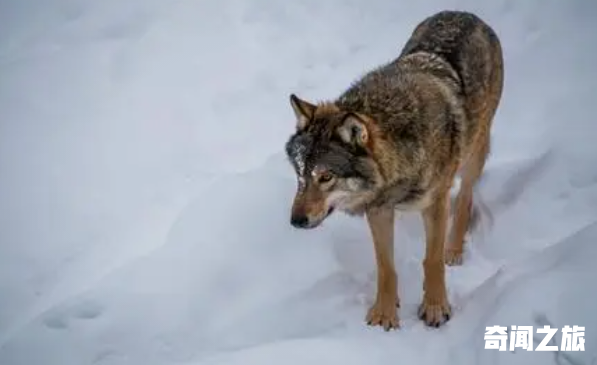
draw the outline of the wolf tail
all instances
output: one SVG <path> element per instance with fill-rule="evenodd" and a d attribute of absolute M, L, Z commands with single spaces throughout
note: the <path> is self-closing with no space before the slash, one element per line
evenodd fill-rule
<path fill-rule="evenodd" d="M 493 227 L 494 221 L 494 217 L 492 212 L 488 205 L 484 202 L 482 195 L 479 191 L 479 184 L 482 181 L 478 181 L 478 182 L 473 189 L 473 196 L 469 224 L 467 228 L 467 234 L 470 235 L 479 231 L 482 226 L 484 231 L 489 230 Z M 483 176 L 481 176 L 479 180 L 482 180 Z"/>
<path fill-rule="evenodd" d="M 467 231 L 468 234 L 472 234 L 478 231 L 481 225 L 482 226 L 487 229 L 491 229 L 493 227 L 494 219 L 493 215 L 491 211 L 487 205 L 483 200 L 480 194 L 475 194 L 473 200 L 470 219 Z"/>

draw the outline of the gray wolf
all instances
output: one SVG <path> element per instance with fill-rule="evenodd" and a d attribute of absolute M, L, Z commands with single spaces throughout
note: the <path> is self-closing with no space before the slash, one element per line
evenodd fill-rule
<path fill-rule="evenodd" d="M 461 11 L 443 11 L 425 19 L 417 25 L 397 58 L 365 74 L 336 98 L 318 102 L 308 102 L 291 93 L 290 103 L 296 118 L 296 128 L 285 145 L 286 154 L 296 173 L 298 184 L 290 215 L 290 223 L 297 228 L 310 229 L 317 227 L 334 211 L 366 217 L 374 246 L 377 272 L 377 289 L 375 301 L 365 317 L 368 324 L 381 326 L 386 330 L 399 327 L 399 300 L 393 250 L 395 213 L 401 211 L 420 211 L 425 227 L 426 253 L 422 263 L 424 275 L 423 296 L 418 315 L 428 326 L 439 327 L 448 321 L 452 313 L 445 282 L 445 265 L 461 265 L 465 234 L 469 228 L 474 186 L 482 173 L 490 147 L 490 128 L 502 94 L 504 69 L 501 44 L 494 30 L 476 15 Z M 457 173 L 461 178 L 461 186 L 455 202 L 451 232 L 447 233 L 450 205 L 450 189 Z"/>

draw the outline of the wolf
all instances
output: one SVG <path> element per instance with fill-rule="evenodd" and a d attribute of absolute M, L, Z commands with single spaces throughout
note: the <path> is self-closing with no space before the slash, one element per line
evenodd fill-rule
<path fill-rule="evenodd" d="M 412 211 L 421 213 L 425 231 L 426 250 L 422 264 L 424 277 L 422 301 L 418 309 L 418 316 L 427 326 L 438 327 L 448 322 L 452 314 L 445 281 L 445 265 L 461 265 L 465 234 L 469 230 L 474 188 L 483 171 L 490 148 L 490 129 L 502 95 L 504 70 L 501 43 L 495 31 L 482 19 L 470 12 L 445 10 L 429 16 L 416 26 L 397 58 L 365 73 L 336 98 L 316 102 L 308 101 L 291 92 L 289 100 L 296 120 L 296 128 L 285 144 L 285 153 L 296 174 L 297 186 L 290 214 L 290 225 L 300 229 L 314 229 L 335 211 L 366 218 L 374 247 L 377 276 L 376 297 L 366 316 L 366 323 L 389 330 L 401 327 L 397 311 L 400 306 L 394 256 L 394 223 L 397 212 Z M 454 214 L 449 234 L 450 189 L 456 176 L 460 176 L 461 183 L 453 208 Z"/>

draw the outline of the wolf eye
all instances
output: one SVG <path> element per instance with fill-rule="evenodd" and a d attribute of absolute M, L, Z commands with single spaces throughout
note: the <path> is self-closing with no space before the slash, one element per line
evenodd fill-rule
<path fill-rule="evenodd" d="M 323 172 L 325 173 L 320 174 L 318 178 L 318 182 L 321 184 L 323 184 L 329 182 L 333 179 L 333 175 L 332 174 L 328 172 Z"/>

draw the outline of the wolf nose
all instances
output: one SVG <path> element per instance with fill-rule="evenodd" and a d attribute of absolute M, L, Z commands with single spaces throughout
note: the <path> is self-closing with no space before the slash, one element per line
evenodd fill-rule
<path fill-rule="evenodd" d="M 306 227 L 309 223 L 309 218 L 305 215 L 292 215 L 291 218 L 291 225 L 298 228 L 302 228 Z"/>

